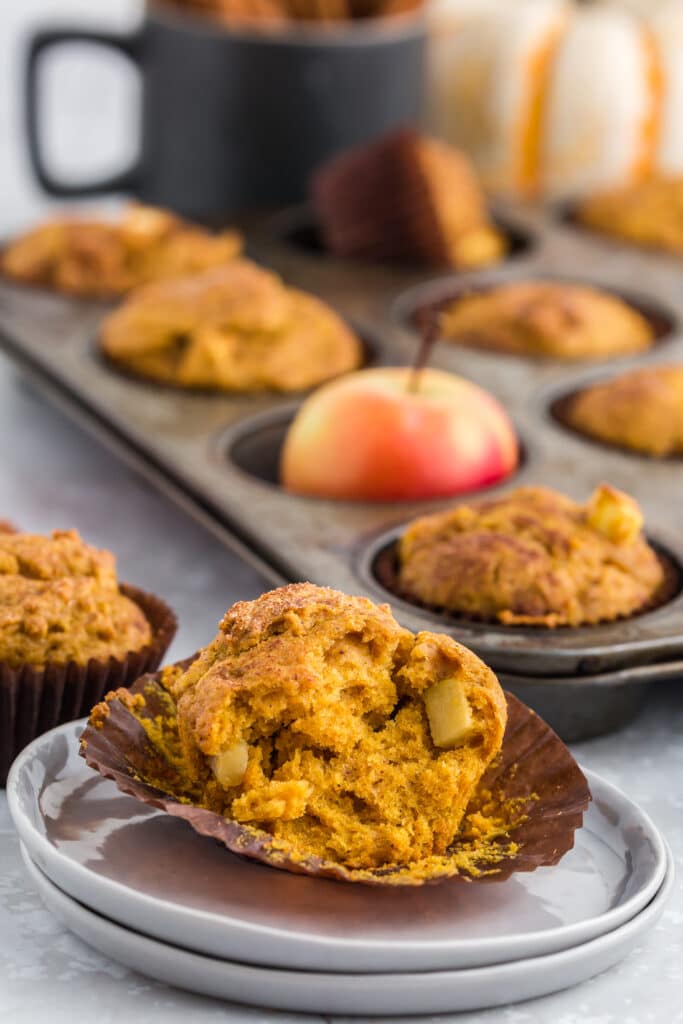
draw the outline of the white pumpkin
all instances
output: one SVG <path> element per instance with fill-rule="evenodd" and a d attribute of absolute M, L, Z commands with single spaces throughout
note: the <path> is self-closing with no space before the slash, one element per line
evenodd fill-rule
<path fill-rule="evenodd" d="M 640 18 L 648 18 L 670 4 L 671 0 L 599 0 L 601 5 L 618 9 L 624 10 Z"/>
<path fill-rule="evenodd" d="M 548 78 L 540 161 L 540 175 L 545 193 L 551 197 L 590 191 L 607 184 L 637 180 L 652 172 L 656 160 L 662 86 L 659 75 L 658 57 L 652 35 L 640 21 L 617 9 L 595 8 L 581 11 L 572 18 L 558 46 Z"/>
<path fill-rule="evenodd" d="M 626 0 L 580 5 L 568 0 L 509 0 L 496 6 L 486 0 L 478 14 L 467 4 L 467 13 L 449 24 L 442 19 L 448 0 L 433 0 L 431 83 L 430 123 L 435 132 L 470 153 L 488 189 L 521 195 L 567 198 L 600 188 L 632 183 L 656 172 L 683 173 L 683 0 L 652 3 L 653 17 L 640 19 L 625 9 Z"/>
<path fill-rule="evenodd" d="M 661 6 L 652 20 L 651 26 L 659 51 L 663 80 L 662 106 L 657 159 L 657 169 L 666 174 L 683 174 L 683 2 L 678 0 Z"/>
<path fill-rule="evenodd" d="M 469 17 L 446 39 L 442 34 L 435 43 L 432 35 L 431 71 L 430 126 L 437 133 L 472 156 L 487 188 L 528 191 L 534 187 L 538 145 L 539 84 L 544 80 L 546 67 L 569 10 L 566 0 L 508 0 Z"/>

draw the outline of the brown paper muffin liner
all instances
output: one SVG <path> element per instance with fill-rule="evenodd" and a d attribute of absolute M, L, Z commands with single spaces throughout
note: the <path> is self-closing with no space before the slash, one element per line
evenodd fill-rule
<path fill-rule="evenodd" d="M 326 248 L 336 255 L 357 258 L 373 262 L 398 262 L 437 268 L 450 266 L 449 252 L 438 222 L 427 184 L 416 157 L 417 134 L 408 128 L 380 142 L 335 158 L 317 172 L 311 181 L 311 194 Z"/>
<path fill-rule="evenodd" d="M 109 700 L 104 714 L 95 714 L 81 736 L 81 753 L 89 766 L 116 783 L 121 791 L 187 822 L 198 834 L 213 838 L 235 853 L 280 869 L 311 876 L 376 885 L 418 885 L 454 877 L 462 880 L 503 881 L 515 872 L 527 872 L 557 863 L 574 845 L 574 832 L 582 826 L 583 814 L 591 799 L 587 781 L 567 748 L 547 724 L 512 695 L 507 694 L 508 721 L 501 754 L 486 773 L 467 812 L 463 829 L 448 854 L 420 875 L 414 872 L 414 865 L 372 870 L 356 870 L 311 856 L 294 857 L 269 834 L 234 821 L 190 802 L 193 798 L 172 762 L 167 746 L 156 742 L 159 719 L 174 713 L 172 697 L 160 686 L 158 673 L 138 680 L 127 693 Z M 483 846 L 476 837 L 483 823 L 495 821 L 500 825 L 492 838 Z M 148 732 L 141 722 L 148 721 Z"/>
<path fill-rule="evenodd" d="M 122 660 L 112 657 L 105 661 L 91 659 L 84 665 L 73 662 L 42 666 L 26 665 L 17 668 L 0 661 L 0 786 L 4 786 L 13 760 L 23 748 L 37 736 L 62 723 L 85 716 L 109 690 L 128 685 L 142 674 L 158 667 L 176 632 L 177 622 L 175 614 L 164 601 L 133 586 L 121 583 L 120 590 L 140 607 L 151 625 L 152 641 L 137 651 L 131 651 Z"/>
<path fill-rule="evenodd" d="M 466 615 L 423 601 L 401 585 L 399 576 L 398 553 L 398 540 L 379 552 L 374 561 L 373 572 L 375 577 L 385 590 L 404 601 L 448 620 L 463 623 L 472 622 L 493 624 L 501 629 L 514 629 L 520 627 L 506 624 L 497 619 L 472 614 Z M 630 615 L 603 619 L 598 622 L 583 623 L 580 628 L 603 625 L 609 622 L 635 618 L 663 606 L 673 599 L 683 588 L 683 568 L 665 551 L 651 541 L 664 572 L 664 579 L 657 591 L 649 600 Z M 572 629 L 577 627 L 562 625 L 552 627 L 541 624 L 527 624 L 523 628 L 544 632 Z"/>

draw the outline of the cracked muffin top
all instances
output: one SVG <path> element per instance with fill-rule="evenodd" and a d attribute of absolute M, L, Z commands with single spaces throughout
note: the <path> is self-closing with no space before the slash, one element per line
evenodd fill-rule
<path fill-rule="evenodd" d="M 633 244 L 660 249 L 678 254 L 683 253 L 683 176 L 675 177 L 661 177 L 616 189 L 602 191 L 583 200 L 576 209 L 576 217 L 579 222 L 602 233 Z"/>
<path fill-rule="evenodd" d="M 25 664 L 40 666 L 74 661 L 82 665 L 92 658 L 105 660 L 112 656 L 120 658 L 130 651 L 137 651 L 151 640 L 151 628 L 142 610 L 119 591 L 114 555 L 86 544 L 75 531 L 54 531 L 49 537 L 24 533 L 0 532 L 0 660 L 15 668 Z"/>
<path fill-rule="evenodd" d="M 0 255 L 0 270 L 7 276 L 23 283 L 38 285 L 84 297 L 108 297 L 123 294 L 132 288 L 154 280 L 167 279 L 201 271 L 230 261 L 239 255 L 242 248 L 242 235 L 231 229 L 215 234 L 161 209 L 133 204 L 124 210 L 118 221 L 66 218 L 48 221 L 11 242 Z"/>
<path fill-rule="evenodd" d="M 399 584 L 405 593 L 422 602 L 471 618 L 508 624 L 547 627 L 589 625 L 636 614 L 662 599 L 670 581 L 661 560 L 642 534 L 643 517 L 634 499 L 611 487 L 602 484 L 584 506 L 555 491 L 540 487 L 522 487 L 496 498 L 418 519 L 402 535 L 399 546 Z"/>
<path fill-rule="evenodd" d="M 657 457 L 683 455 L 683 365 L 661 365 L 636 370 L 586 388 L 571 396 L 560 416 L 569 426 L 598 440 Z"/>
<path fill-rule="evenodd" d="M 101 326 L 101 346 L 107 357 L 133 374 L 182 387 L 242 391 L 265 390 L 291 391 L 311 387 L 329 378 L 357 368 L 362 363 L 362 347 L 358 338 L 324 302 L 302 291 L 287 287 L 277 275 L 243 259 L 192 277 L 150 285 L 133 293 Z"/>
<path fill-rule="evenodd" d="M 592 287 L 552 281 L 524 281 L 505 284 L 457 298 L 442 309 L 439 322 L 441 338 L 474 347 L 533 357 L 549 357 L 567 360 L 602 358 L 641 351 L 650 347 L 654 340 L 653 330 L 646 318 L 618 297 Z"/>
<path fill-rule="evenodd" d="M 166 669 L 164 683 L 176 700 L 183 772 L 196 783 L 202 806 L 271 834 L 292 858 L 318 857 L 360 869 L 411 863 L 444 854 L 455 836 L 471 797 L 485 769 L 501 747 L 506 719 L 505 698 L 494 674 L 476 656 L 449 637 L 426 632 L 415 635 L 397 625 L 388 606 L 309 584 L 293 584 L 268 593 L 254 601 L 235 604 L 225 615 L 216 638 L 187 670 Z"/>

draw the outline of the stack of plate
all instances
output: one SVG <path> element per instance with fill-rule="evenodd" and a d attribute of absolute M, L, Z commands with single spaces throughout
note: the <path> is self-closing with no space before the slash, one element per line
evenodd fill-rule
<path fill-rule="evenodd" d="M 572 850 L 557 867 L 514 876 L 505 883 L 480 885 L 453 882 L 416 889 L 384 890 L 295 876 L 243 860 L 195 833 L 185 824 L 135 801 L 89 770 L 79 756 L 77 739 L 83 723 L 68 723 L 37 739 L 16 761 L 7 784 L 10 809 L 23 844 L 26 866 L 47 907 L 77 935 L 113 959 L 162 981 L 213 996 L 300 1012 L 397 1015 L 478 1009 L 542 995 L 572 985 L 602 971 L 621 959 L 659 919 L 673 884 L 673 866 L 667 846 L 647 816 L 614 787 L 590 773 L 593 801 Z"/>

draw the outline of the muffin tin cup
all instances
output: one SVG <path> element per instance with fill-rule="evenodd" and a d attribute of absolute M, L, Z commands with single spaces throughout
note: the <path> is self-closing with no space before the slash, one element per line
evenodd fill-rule
<path fill-rule="evenodd" d="M 165 714 L 167 695 L 158 684 L 158 676 L 147 675 L 130 687 L 133 694 L 144 693 L 146 706 L 137 710 L 115 699 L 109 703 L 107 716 L 95 726 L 88 724 L 81 737 L 81 752 L 87 764 L 106 778 L 113 780 L 121 791 L 187 822 L 197 833 L 215 839 L 236 854 L 285 870 L 311 877 L 378 886 L 410 885 L 475 879 L 480 882 L 502 882 L 516 872 L 527 872 L 556 863 L 574 844 L 574 831 L 579 828 L 591 798 L 588 784 L 574 758 L 551 728 L 512 695 L 507 694 L 508 721 L 500 754 L 482 778 L 478 791 L 487 794 L 485 814 L 510 822 L 509 830 L 499 838 L 502 848 L 495 863 L 475 865 L 471 872 L 458 871 L 456 866 L 440 865 L 437 873 L 419 881 L 398 867 L 358 870 L 311 856 L 291 856 L 267 834 L 171 795 L 174 778 L 178 782 L 177 770 L 168 761 L 164 749 L 154 745 L 139 720 Z M 169 794 L 144 781 L 151 771 L 153 777 L 168 779 Z M 527 797 L 527 804 L 512 811 L 508 801 Z M 468 813 L 481 809 L 476 795 L 468 808 Z M 520 847 L 513 855 L 506 849 L 510 840 Z"/>
<path fill-rule="evenodd" d="M 683 596 L 680 567 L 683 563 L 683 544 L 672 538 L 667 542 L 649 535 L 649 541 L 659 552 L 665 569 L 666 581 L 659 601 L 631 616 L 592 625 L 569 627 L 507 626 L 495 621 L 480 621 L 424 605 L 402 592 L 397 580 L 395 559 L 398 541 L 405 528 L 406 523 L 380 536 L 366 546 L 357 563 L 358 576 L 375 599 L 389 601 L 400 618 L 412 631 L 427 630 L 453 633 L 463 643 L 480 655 L 494 670 L 519 676 L 542 677 L 590 676 L 634 665 L 683 658 Z"/>
<path fill-rule="evenodd" d="M 43 667 L 27 665 L 16 668 L 0 661 L 0 785 L 4 787 L 12 760 L 35 737 L 58 725 L 87 715 L 93 707 L 109 690 L 128 685 L 144 673 L 155 670 L 161 662 L 175 634 L 177 621 L 174 613 L 161 599 L 130 585 L 121 584 L 121 592 L 136 603 L 144 613 L 152 629 L 152 641 L 137 651 L 130 652 L 122 659 L 112 657 L 105 661 L 92 658 L 84 666 L 74 661 L 62 664 L 49 664 Z"/>
<path fill-rule="evenodd" d="M 525 277 L 580 279 L 634 299 L 666 319 L 669 335 L 646 353 L 595 363 L 534 360 L 442 342 L 436 346 L 431 363 L 487 387 L 506 407 L 523 443 L 524 460 L 516 475 L 488 490 L 446 500 L 372 503 L 336 502 L 287 494 L 276 482 L 283 432 L 304 396 L 198 394 L 156 387 L 111 371 L 95 354 L 94 342 L 104 310 L 97 317 L 91 305 L 72 302 L 62 307 L 57 331 L 44 313 L 0 281 L 0 343 L 49 396 L 119 452 L 275 584 L 302 579 L 391 602 L 398 619 L 411 628 L 441 628 L 476 649 L 510 680 L 532 680 L 536 694 L 553 691 L 555 726 L 562 730 L 562 703 L 573 738 L 577 738 L 573 678 L 599 680 L 619 674 L 610 713 L 603 708 L 592 723 L 583 723 L 586 735 L 624 724 L 625 673 L 633 672 L 640 686 L 683 658 L 683 597 L 633 618 L 580 629 L 523 629 L 468 624 L 435 616 L 389 594 L 370 571 L 373 556 L 408 520 L 520 485 L 543 484 L 583 501 L 603 480 L 633 495 L 643 506 L 648 531 L 674 563 L 683 565 L 679 518 L 683 497 L 683 478 L 666 463 L 603 447 L 567 430 L 550 415 L 552 400 L 579 387 L 588 373 L 604 375 L 667 360 L 683 360 L 683 294 L 680 289 L 680 261 L 597 240 L 537 208 L 501 204 L 500 218 L 532 243 L 513 260 L 483 271 L 437 276 L 410 268 L 352 264 L 293 242 L 283 225 L 301 222 L 301 211 L 252 221 L 247 230 L 249 255 L 281 273 L 289 283 L 317 294 L 376 343 L 378 364 L 395 365 L 413 361 L 420 339 L 401 314 L 418 298 L 449 288 L 474 288 Z"/>

